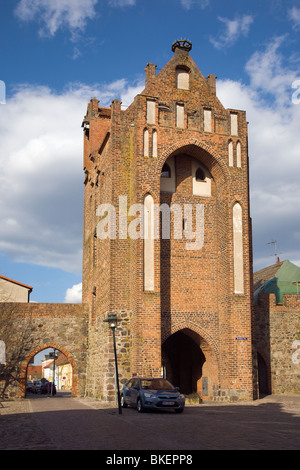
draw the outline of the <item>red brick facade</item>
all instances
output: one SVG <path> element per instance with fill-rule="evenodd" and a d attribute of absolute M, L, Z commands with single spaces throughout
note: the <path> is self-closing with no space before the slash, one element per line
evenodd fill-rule
<path fill-rule="evenodd" d="M 84 121 L 84 163 L 85 175 L 83 279 L 83 302 L 89 305 L 89 347 L 87 377 L 87 393 L 107 397 L 113 394 L 114 386 L 113 367 L 110 361 L 112 350 L 107 345 L 107 339 L 110 334 L 104 320 L 109 313 L 115 313 L 123 320 L 116 332 L 120 362 L 120 380 L 124 381 L 134 374 L 151 375 L 161 374 L 161 370 L 186 393 L 199 392 L 204 398 L 225 399 L 253 398 L 251 330 L 252 295 L 251 224 L 249 210 L 247 127 L 245 112 L 225 109 L 216 96 L 215 77 L 211 75 L 205 79 L 192 59 L 186 46 L 179 43 L 174 49 L 174 56 L 157 75 L 154 64 L 147 64 L 145 88 L 125 111 L 118 100 L 113 101 L 110 109 L 101 107 L 95 98 L 90 101 Z M 125 214 L 133 204 L 143 204 L 146 194 L 151 194 L 154 204 L 201 206 L 204 211 L 204 242 L 200 249 L 186 250 L 187 238 L 175 239 L 172 222 L 170 239 L 155 239 L 153 245 L 153 288 L 145 289 L 144 279 L 145 261 L 143 238 L 134 239 L 129 235 L 120 237 L 120 224 L 124 219 L 119 210 L 121 195 L 127 203 Z M 104 204 L 112 204 L 116 209 L 116 235 L 102 240 L 97 234 L 97 224 L 105 214 L 97 209 Z M 211 185 L 208 194 L 200 195 L 193 189 L 196 180 L 194 170 L 200 167 L 208 178 L 201 183 Z M 172 191 L 163 190 L 161 174 L 165 162 L 170 163 L 175 183 Z M 237 230 L 233 213 L 237 203 L 241 214 L 241 225 Z M 234 231 L 241 237 L 241 248 L 234 247 Z M 177 83 L 177 76 L 182 72 L 184 85 Z M 154 114 L 149 119 L 148 101 Z M 128 225 L 135 219 L 129 216 Z M 241 292 L 235 287 L 239 282 Z"/>

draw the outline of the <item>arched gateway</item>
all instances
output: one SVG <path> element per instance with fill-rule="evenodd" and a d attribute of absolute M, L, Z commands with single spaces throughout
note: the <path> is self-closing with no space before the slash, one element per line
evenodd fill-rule
<path fill-rule="evenodd" d="M 60 353 L 58 354 L 63 354 L 71 365 L 72 369 L 72 387 L 71 391 L 74 396 L 78 395 L 78 375 L 76 362 L 72 356 L 67 350 L 56 343 L 50 342 L 41 345 L 37 347 L 33 350 L 30 353 L 25 359 L 22 364 L 20 371 L 20 395 L 25 397 L 26 389 L 25 390 L 28 367 L 33 359 L 34 359 L 35 355 L 42 351 L 50 348 Z"/>

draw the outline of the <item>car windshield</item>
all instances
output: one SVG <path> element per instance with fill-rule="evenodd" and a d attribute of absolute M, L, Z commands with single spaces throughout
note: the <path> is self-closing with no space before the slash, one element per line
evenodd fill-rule
<path fill-rule="evenodd" d="M 174 390 L 175 388 L 169 381 L 162 379 L 141 379 L 141 385 L 142 389 L 162 390 Z"/>

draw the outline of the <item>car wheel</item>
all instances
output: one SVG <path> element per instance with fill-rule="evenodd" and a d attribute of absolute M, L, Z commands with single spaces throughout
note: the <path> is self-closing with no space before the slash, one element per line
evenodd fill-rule
<path fill-rule="evenodd" d="M 121 405 L 124 409 L 125 408 L 128 406 L 126 402 L 125 401 L 123 394 L 121 396 Z"/>
<path fill-rule="evenodd" d="M 143 406 L 140 398 L 138 398 L 137 403 L 137 410 L 139 413 L 143 412 Z"/>

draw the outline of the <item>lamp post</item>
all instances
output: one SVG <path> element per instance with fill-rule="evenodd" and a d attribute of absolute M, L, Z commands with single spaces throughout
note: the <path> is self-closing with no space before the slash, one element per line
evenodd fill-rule
<path fill-rule="evenodd" d="M 53 381 L 51 387 L 51 395 L 54 396 L 55 377 L 55 364 L 56 354 L 56 350 L 57 349 L 53 348 L 53 352 L 50 352 L 49 355 L 51 357 L 53 357 Z M 48 392 L 49 394 L 49 391 Z"/>
<path fill-rule="evenodd" d="M 113 337 L 114 354 L 115 362 L 115 374 L 116 378 L 117 390 L 118 404 L 119 414 L 122 414 L 122 410 L 120 396 L 118 373 L 117 354 L 116 349 L 115 330 L 118 322 L 120 321 L 115 314 L 110 314 L 106 320 L 103 321 L 109 323 L 109 327 L 111 328 Z"/>

